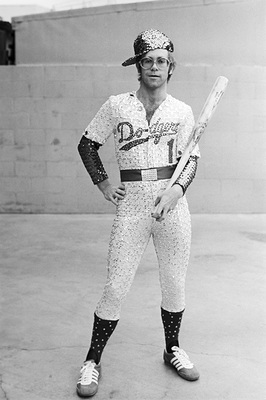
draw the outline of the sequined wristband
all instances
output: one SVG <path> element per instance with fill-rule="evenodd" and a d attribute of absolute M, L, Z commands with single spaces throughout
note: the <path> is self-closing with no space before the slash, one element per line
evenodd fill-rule
<path fill-rule="evenodd" d="M 95 185 L 107 179 L 109 179 L 98 153 L 98 149 L 100 148 L 100 144 L 91 140 L 87 138 L 83 135 L 78 146 L 78 150 L 84 165 L 92 180 Z"/>
<path fill-rule="evenodd" d="M 183 189 L 183 193 L 184 195 L 186 191 L 189 186 L 192 182 L 195 176 L 197 168 L 197 161 L 198 157 L 196 156 L 190 156 L 190 157 L 182 172 L 179 177 L 176 181 L 175 184 L 179 184 L 182 188 Z"/>

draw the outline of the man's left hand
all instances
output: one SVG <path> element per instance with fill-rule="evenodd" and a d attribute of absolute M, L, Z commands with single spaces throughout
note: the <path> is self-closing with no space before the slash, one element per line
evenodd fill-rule
<path fill-rule="evenodd" d="M 159 222 L 163 221 L 166 218 L 167 214 L 175 208 L 179 199 L 183 196 L 183 190 L 181 186 L 177 184 L 175 184 L 169 189 L 159 194 L 155 202 L 155 208 L 151 215 Z"/>

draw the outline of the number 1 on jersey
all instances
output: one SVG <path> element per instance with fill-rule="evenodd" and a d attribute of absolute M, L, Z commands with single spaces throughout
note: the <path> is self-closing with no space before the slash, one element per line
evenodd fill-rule
<path fill-rule="evenodd" d="M 169 163 L 173 163 L 173 149 L 174 139 L 172 139 L 168 141 L 167 144 L 169 148 Z"/>

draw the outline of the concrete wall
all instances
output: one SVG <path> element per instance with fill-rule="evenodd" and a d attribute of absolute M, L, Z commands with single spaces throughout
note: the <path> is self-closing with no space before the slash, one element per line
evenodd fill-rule
<path fill-rule="evenodd" d="M 120 64 L 127 56 L 131 56 L 133 49 L 133 41 L 139 32 L 150 27 L 156 27 L 169 35 L 176 45 L 176 56 L 180 62 L 194 65 L 200 63 L 212 65 L 266 65 L 265 43 L 266 31 L 266 5 L 264 0 L 171 0 L 129 4 L 117 5 L 60 12 L 17 18 L 13 19 L 16 32 L 17 64 L 46 63 L 81 63 Z"/>
<path fill-rule="evenodd" d="M 99 191 L 91 182 L 80 160 L 76 149 L 83 130 L 108 95 L 138 89 L 135 67 L 122 68 L 119 64 L 132 53 L 132 41 L 136 34 L 147 26 L 168 27 L 167 18 L 172 21 L 173 15 L 177 11 L 175 28 L 184 33 L 181 39 L 171 26 L 173 40 L 177 43 L 177 53 L 179 65 L 169 85 L 169 92 L 192 106 L 196 118 L 214 81 L 219 74 L 229 77 L 229 86 L 200 144 L 202 156 L 197 176 L 188 193 L 191 211 L 197 213 L 266 213 L 265 151 L 266 147 L 266 73 L 264 36 L 260 37 L 262 12 L 265 8 L 265 1 L 219 2 L 213 5 L 193 4 L 202 1 L 186 1 L 187 6 L 169 9 L 170 2 L 163 2 L 160 10 L 151 10 L 149 18 L 132 6 L 127 6 L 124 15 L 130 14 L 132 22 L 125 33 L 125 41 L 120 40 L 115 53 L 112 46 L 115 42 L 108 37 L 108 28 L 112 31 L 114 21 L 109 14 L 104 23 L 104 32 L 98 26 L 104 50 L 91 46 L 92 51 L 96 59 L 86 62 L 51 65 L 44 61 L 36 65 L 0 66 L 0 212 L 94 212 L 101 213 L 114 211 L 113 206 L 106 202 Z M 118 182 L 118 173 L 114 156 L 113 143 L 111 139 L 101 150 L 101 156 L 113 182 Z M 235 41 L 232 18 L 232 9 L 235 13 L 238 5 L 242 20 L 235 23 L 243 34 L 244 46 L 239 37 Z M 202 36 L 207 36 L 206 31 L 215 34 L 216 40 L 210 35 L 211 43 L 200 46 Z M 163 24 L 160 17 L 165 3 L 168 10 Z M 188 35 L 193 24 L 199 36 L 195 44 L 195 34 Z M 110 51 L 106 53 L 105 41 L 110 42 Z M 231 48 L 227 49 L 223 40 L 227 40 L 227 47 L 232 36 Z M 64 18 L 65 28 L 68 32 L 68 18 Z M 113 34 L 118 35 L 119 28 L 115 25 Z M 181 11 L 186 11 L 186 18 L 180 16 Z M 93 16 L 97 25 L 98 13 Z M 204 11 L 206 18 L 204 25 L 202 20 Z M 22 34 L 24 22 L 19 26 Z M 246 38 L 246 32 L 253 37 Z M 169 29 L 163 30 L 170 35 Z M 90 35 L 94 35 L 94 26 Z M 222 56 L 218 58 L 219 50 Z"/>

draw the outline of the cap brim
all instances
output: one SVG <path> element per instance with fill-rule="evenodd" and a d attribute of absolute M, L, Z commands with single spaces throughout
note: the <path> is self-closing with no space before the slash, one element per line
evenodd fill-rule
<path fill-rule="evenodd" d="M 133 57 L 132 57 L 128 59 L 122 63 L 122 66 L 127 66 L 132 65 L 136 63 L 136 56 L 135 56 Z"/>

